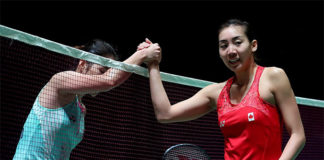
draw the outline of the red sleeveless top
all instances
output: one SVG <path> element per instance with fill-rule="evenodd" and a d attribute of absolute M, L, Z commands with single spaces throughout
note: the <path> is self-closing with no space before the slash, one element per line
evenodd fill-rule
<path fill-rule="evenodd" d="M 253 82 L 247 94 L 243 98 L 239 104 L 232 104 L 230 100 L 230 88 L 235 77 L 230 78 L 220 93 L 217 103 L 218 120 L 220 128 L 224 136 L 224 160 L 231 160 L 278 160 L 282 152 L 282 119 L 277 107 L 263 100 L 259 94 L 259 81 L 264 68 L 258 65 Z"/>

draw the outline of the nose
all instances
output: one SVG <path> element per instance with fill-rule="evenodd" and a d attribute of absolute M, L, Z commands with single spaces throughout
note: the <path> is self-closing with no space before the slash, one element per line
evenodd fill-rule
<path fill-rule="evenodd" d="M 235 57 L 237 53 L 237 51 L 235 47 L 236 46 L 230 45 L 228 48 L 227 53 L 231 59 L 231 57 Z"/>

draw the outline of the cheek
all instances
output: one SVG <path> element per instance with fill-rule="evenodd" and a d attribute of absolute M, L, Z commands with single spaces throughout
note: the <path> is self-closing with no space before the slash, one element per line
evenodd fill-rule
<path fill-rule="evenodd" d="M 251 48 L 250 48 L 249 44 L 244 44 L 246 45 L 242 45 L 239 49 L 239 52 L 242 53 L 246 54 L 247 53 L 251 52 Z"/>
<path fill-rule="evenodd" d="M 226 53 L 223 51 L 224 52 L 220 51 L 219 52 L 219 56 L 223 61 L 226 57 Z"/>
<path fill-rule="evenodd" d="M 102 73 L 98 70 L 92 72 L 94 73 L 92 74 L 97 75 L 101 75 Z"/>
<path fill-rule="evenodd" d="M 90 68 L 86 74 L 93 75 L 97 75 L 101 73 L 97 70 L 93 68 L 91 68 L 91 70 Z"/>
<path fill-rule="evenodd" d="M 246 49 L 247 50 L 242 50 L 242 51 L 238 53 L 240 53 L 240 57 L 245 58 L 249 57 L 250 56 L 251 56 L 250 52 L 251 54 L 250 50 Z"/>

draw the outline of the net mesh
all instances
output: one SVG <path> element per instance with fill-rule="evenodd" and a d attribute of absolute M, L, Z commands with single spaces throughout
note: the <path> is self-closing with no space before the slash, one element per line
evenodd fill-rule
<path fill-rule="evenodd" d="M 183 123 L 161 124 L 156 121 L 151 101 L 148 78 L 139 75 L 133 74 L 127 81 L 118 87 L 113 89 L 108 92 L 101 93 L 95 97 L 87 96 L 83 98 L 83 102 L 87 107 L 85 119 L 85 127 L 83 139 L 72 152 L 70 159 L 146 159 L 150 160 L 155 159 L 161 159 L 165 150 L 171 146 L 182 143 L 188 143 L 195 144 L 204 149 L 211 159 L 223 159 L 223 137 L 217 123 L 217 112 L 212 112 L 196 120 Z M 15 153 L 18 142 L 21 136 L 22 129 L 37 96 L 43 87 L 53 75 L 59 72 L 71 69 L 75 64 L 76 59 L 41 48 L 33 46 L 17 41 L 1 37 L 1 76 L 1 159 L 12 159 Z M 323 159 L 324 137 L 323 117 L 324 113 L 324 109 L 299 105 L 300 110 L 307 138 L 307 144 L 298 159 Z M 168 82 L 164 82 L 164 86 L 172 104 L 176 103 L 190 97 L 196 93 L 200 88 L 182 85 Z M 284 146 L 288 138 L 286 131 L 283 135 L 284 142 Z M 31 143 L 30 146 L 36 145 Z"/>

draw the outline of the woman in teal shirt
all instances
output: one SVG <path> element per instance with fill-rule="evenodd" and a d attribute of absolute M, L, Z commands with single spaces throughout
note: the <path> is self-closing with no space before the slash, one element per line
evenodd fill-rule
<path fill-rule="evenodd" d="M 51 159 L 55 160 L 62 159 L 69 159 L 71 152 L 83 138 L 84 128 L 84 120 L 86 109 L 81 100 L 84 95 L 90 94 L 94 97 L 97 93 L 107 91 L 123 83 L 131 74 L 131 73 L 103 66 L 82 60 L 81 59 L 75 71 L 66 71 L 55 74 L 43 88 L 40 92 L 35 101 L 26 121 L 13 159 L 29 159 L 38 160 Z M 124 61 L 123 63 L 139 65 L 144 62 L 149 62 L 160 59 L 161 53 L 159 44 L 155 44 L 145 49 L 137 51 Z M 104 57 L 116 60 L 117 56 L 113 48 L 107 43 L 101 40 L 96 39 L 83 46 L 79 47 L 79 49 Z"/>

